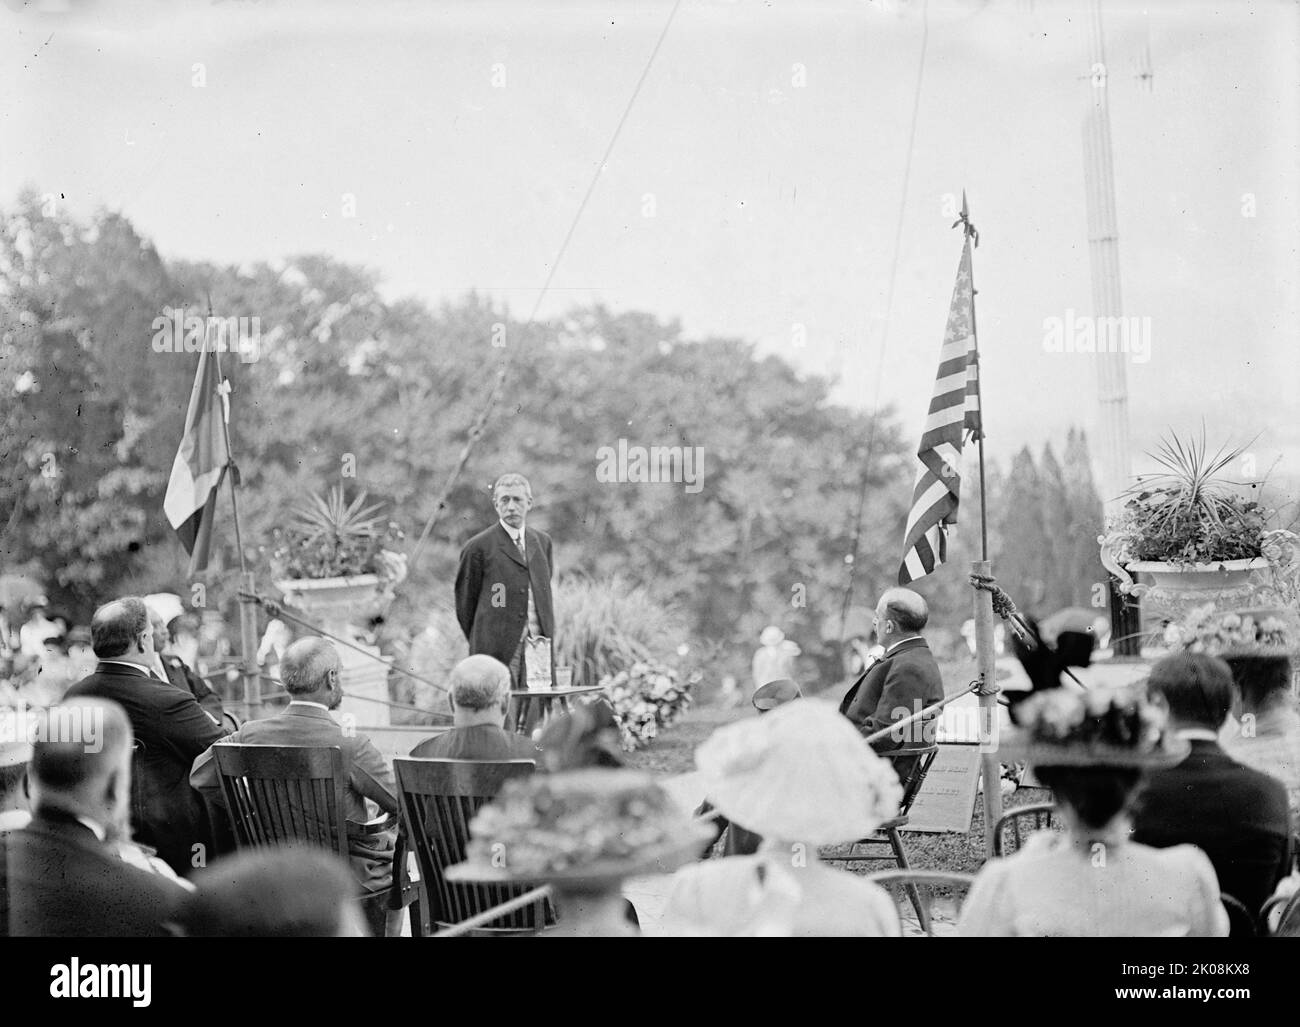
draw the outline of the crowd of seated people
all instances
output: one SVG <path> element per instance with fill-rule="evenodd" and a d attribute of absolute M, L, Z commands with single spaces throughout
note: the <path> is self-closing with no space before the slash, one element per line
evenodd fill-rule
<path fill-rule="evenodd" d="M 378 936 L 400 934 L 406 841 L 397 829 L 359 830 L 385 814 L 396 821 L 399 790 L 390 764 L 367 736 L 333 718 L 342 700 L 340 657 L 331 642 L 312 636 L 287 646 L 279 670 L 290 701 L 281 712 L 239 726 L 181 662 L 159 657 L 166 628 L 141 600 L 126 596 L 97 609 L 90 628 L 97 665 L 42 717 L 35 740 L 0 738 L 0 935 Z M 1157 662 L 1144 685 L 1119 690 L 1050 688 L 1022 703 L 1003 758 L 1029 760 L 1042 784 L 1051 789 L 1065 830 L 1035 836 L 1016 854 L 984 864 L 964 905 L 958 929 L 962 935 L 1224 935 L 1229 929 L 1225 896 L 1256 912 L 1270 896 L 1293 888 L 1296 713 L 1285 656 L 1238 660 L 1182 653 Z M 703 802 L 695 817 L 714 831 L 669 883 L 665 931 L 691 935 L 897 936 L 902 926 L 891 896 L 861 876 L 819 861 L 818 848 L 862 839 L 896 812 L 902 789 L 880 741 L 863 742 L 890 722 L 885 697 L 934 691 L 924 640 L 925 602 L 906 590 L 891 590 L 877 609 L 878 629 L 892 644 L 863 673 L 840 708 L 803 696 L 793 680 L 769 682 L 753 696 L 759 714 L 719 728 L 696 752 Z M 319 850 L 237 851 L 212 747 L 217 744 L 338 747 L 344 766 L 349 861 Z M 510 671 L 491 656 L 474 655 L 457 664 L 447 681 L 453 725 L 413 748 L 411 757 L 462 760 L 532 760 L 540 774 L 616 772 L 625 764 L 612 708 L 597 702 L 548 721 L 533 737 L 509 731 Z M 1216 738 L 1234 708 L 1241 733 L 1222 748 Z M 95 730 L 95 745 L 67 734 L 68 724 Z"/>

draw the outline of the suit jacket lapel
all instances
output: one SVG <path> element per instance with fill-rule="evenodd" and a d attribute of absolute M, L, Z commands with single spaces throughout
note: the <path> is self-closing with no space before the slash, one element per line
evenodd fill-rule
<path fill-rule="evenodd" d="M 881 668 L 899 654 L 917 648 L 927 646 L 924 638 L 919 636 L 902 642 L 897 648 L 881 657 L 871 668 L 862 672 L 841 701 L 840 712 L 845 713 L 848 709 L 864 684 L 869 674 Z"/>
<path fill-rule="evenodd" d="M 527 554 L 527 562 L 530 572 L 530 579 L 535 566 L 538 571 L 538 578 L 542 580 L 546 578 L 544 561 L 544 554 L 535 532 L 525 529 L 525 542 Z"/>
<path fill-rule="evenodd" d="M 526 569 L 527 564 L 524 558 L 519 552 L 517 545 L 498 520 L 497 528 L 498 532 L 498 547 L 515 562 Z M 525 528 L 525 547 L 529 550 L 527 532 Z"/>

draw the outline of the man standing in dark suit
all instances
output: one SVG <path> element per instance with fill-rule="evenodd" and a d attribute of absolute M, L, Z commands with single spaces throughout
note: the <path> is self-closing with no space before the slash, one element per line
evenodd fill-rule
<path fill-rule="evenodd" d="M 151 847 L 178 875 L 188 876 L 196 862 L 203 866 L 214 855 L 207 811 L 188 781 L 194 759 L 227 731 L 201 708 L 191 693 L 161 679 L 155 667 L 154 639 L 145 602 L 137 597 L 127 597 L 108 603 L 95 612 L 91 625 L 93 650 L 100 661 L 94 673 L 71 686 L 68 698 L 99 697 L 118 703 L 130 719 L 135 741 L 132 820 L 136 841 Z"/>
<path fill-rule="evenodd" d="M 1285 788 L 1279 781 L 1230 759 L 1216 741 L 1234 699 L 1231 672 L 1226 662 L 1203 654 L 1182 653 L 1164 658 L 1153 667 L 1147 684 L 1150 691 L 1163 696 L 1169 705 L 1172 728 L 1192 746 L 1188 757 L 1175 767 L 1151 773 L 1138 801 L 1132 838 L 1139 843 L 1160 848 L 1190 843 L 1202 849 L 1215 867 L 1221 892 L 1242 902 L 1254 914 L 1290 869 L 1292 827 Z"/>
<path fill-rule="evenodd" d="M 928 608 L 923 597 L 908 588 L 891 588 L 880 597 L 875 612 L 876 641 L 884 650 L 878 661 L 867 666 L 841 702 L 840 712 L 849 718 L 865 737 L 944 699 L 944 689 L 938 665 L 921 633 L 928 621 Z M 887 752 L 907 744 L 931 744 L 934 739 L 934 718 L 930 717 L 902 728 L 871 744 L 877 752 Z"/>
<path fill-rule="evenodd" d="M 113 845 L 129 839 L 132 743 L 131 724 L 120 706 L 103 700 L 85 699 L 54 707 L 46 713 L 40 740 L 34 742 L 29 777 L 33 815 L 27 827 L 0 832 L 0 936 L 87 937 L 165 937 L 164 925 L 178 910 L 187 893 L 176 883 L 123 862 Z"/>
<path fill-rule="evenodd" d="M 469 653 L 490 655 L 508 667 L 514 689 L 526 688 L 525 639 L 554 639 L 551 581 L 553 564 L 551 539 L 547 534 L 526 527 L 526 515 L 532 504 L 531 487 L 522 474 L 503 474 L 494 485 L 493 500 L 499 521 L 470 539 L 461 552 L 455 587 L 456 615 L 469 644 Z"/>

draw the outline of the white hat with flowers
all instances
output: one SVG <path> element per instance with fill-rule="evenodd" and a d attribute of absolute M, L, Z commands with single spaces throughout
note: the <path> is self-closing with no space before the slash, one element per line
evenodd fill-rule
<path fill-rule="evenodd" d="M 1190 609 L 1181 620 L 1168 624 L 1164 631 L 1164 641 L 1172 650 L 1220 656 L 1253 656 L 1282 657 L 1295 653 L 1300 635 L 1300 625 L 1296 613 L 1285 608 L 1258 607 L 1220 611 L 1211 603 Z"/>
<path fill-rule="evenodd" d="M 705 797 L 728 819 L 771 840 L 827 845 L 860 839 L 897 814 L 903 791 L 891 763 L 875 754 L 854 727 L 831 704 L 816 700 L 792 702 L 759 716 L 722 727 L 695 751 Z"/>

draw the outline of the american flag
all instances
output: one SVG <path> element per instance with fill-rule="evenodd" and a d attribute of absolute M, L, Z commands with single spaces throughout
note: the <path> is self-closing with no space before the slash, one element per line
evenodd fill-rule
<path fill-rule="evenodd" d="M 905 535 L 904 557 L 899 570 L 899 584 L 905 584 L 930 573 L 946 559 L 948 525 L 956 524 L 961 482 L 961 454 L 966 430 L 977 438 L 981 429 L 980 420 L 977 353 L 975 345 L 971 248 L 971 234 L 967 231 L 941 350 L 938 371 L 929 411 L 917 453 L 920 463 Z"/>

